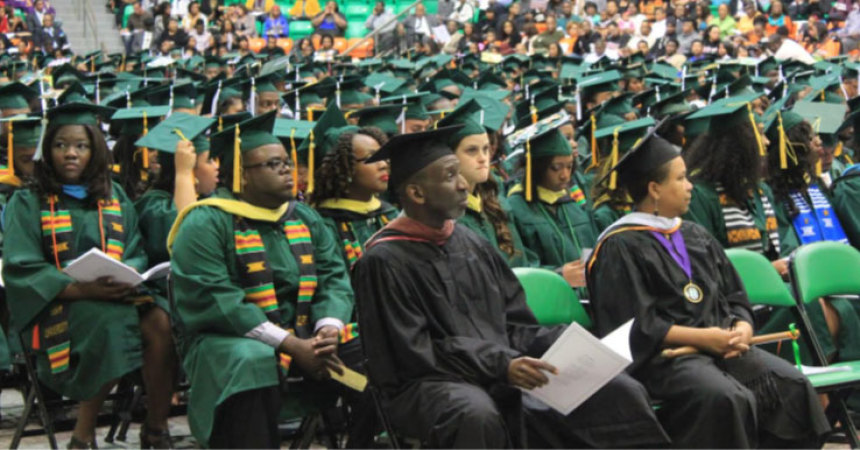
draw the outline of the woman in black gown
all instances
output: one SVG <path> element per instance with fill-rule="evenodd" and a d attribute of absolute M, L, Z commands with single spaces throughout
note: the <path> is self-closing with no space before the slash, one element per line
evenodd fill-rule
<path fill-rule="evenodd" d="M 665 140 L 652 134 L 624 157 L 614 170 L 633 198 L 636 211 L 613 223 L 601 236 L 589 263 L 587 279 L 599 335 L 606 334 L 633 317 L 630 339 L 634 362 L 630 369 L 633 376 L 643 383 L 651 395 L 664 403 L 658 414 L 675 447 L 690 448 L 820 447 L 821 437 L 830 430 L 812 386 L 796 368 L 767 352 L 748 346 L 753 333 L 751 308 L 741 282 L 718 242 L 701 226 L 679 219 L 689 206 L 692 187 L 687 178 L 686 167 L 677 150 Z M 664 347 L 694 346 L 699 352 L 695 354 L 668 359 L 659 354 Z"/>

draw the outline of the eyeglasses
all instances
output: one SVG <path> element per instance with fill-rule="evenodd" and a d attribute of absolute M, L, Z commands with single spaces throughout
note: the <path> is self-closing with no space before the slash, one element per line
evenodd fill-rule
<path fill-rule="evenodd" d="M 292 162 L 286 159 L 273 159 L 268 161 L 256 164 L 243 166 L 242 165 L 243 169 L 252 169 L 256 168 L 265 167 L 273 171 L 279 171 L 283 169 L 287 169 L 292 167 Z"/>

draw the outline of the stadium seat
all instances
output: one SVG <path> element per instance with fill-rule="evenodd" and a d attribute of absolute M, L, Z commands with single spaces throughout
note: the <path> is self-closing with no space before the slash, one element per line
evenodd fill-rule
<path fill-rule="evenodd" d="M 277 46 L 284 50 L 285 54 L 289 54 L 291 52 L 293 45 L 293 40 L 289 38 L 278 38 L 277 41 Z"/>
<path fill-rule="evenodd" d="M 349 21 L 345 33 L 345 38 L 358 38 L 363 37 L 367 34 L 367 30 L 365 26 L 363 21 Z"/>
<path fill-rule="evenodd" d="M 266 46 L 266 40 L 262 38 L 250 38 L 249 41 L 249 49 L 254 52 L 256 53 Z"/>
<path fill-rule="evenodd" d="M 425 7 L 426 11 L 427 14 L 434 15 L 438 13 L 438 0 L 424 0 L 423 3 Z"/>
<path fill-rule="evenodd" d="M 349 54 L 349 56 L 359 58 L 366 58 L 372 56 L 374 51 L 374 40 L 371 38 L 352 50 Z M 347 41 L 347 49 L 351 47 L 356 43 L 362 40 L 362 38 L 348 38 Z"/>
<path fill-rule="evenodd" d="M 341 54 L 347 49 L 348 43 L 347 39 L 342 37 L 336 37 L 334 41 L 334 49 L 339 53 L 337 54 Z"/>
<path fill-rule="evenodd" d="M 372 10 L 371 6 L 364 2 L 359 2 L 351 1 L 347 6 L 345 10 L 345 16 L 348 21 L 364 21 L 370 14 Z"/>
<path fill-rule="evenodd" d="M 751 304 L 790 308 L 797 318 L 801 337 L 807 343 L 819 365 L 828 366 L 827 361 L 815 336 L 803 304 L 817 301 L 820 297 L 860 293 L 860 252 L 847 245 L 830 242 L 822 242 L 801 247 L 793 256 L 790 265 L 793 286 L 796 294 L 792 296 L 782 279 L 767 259 L 758 253 L 743 249 L 728 249 L 726 253 L 740 277 Z M 841 368 L 835 372 L 806 375 L 810 382 L 819 393 L 828 395 L 832 406 L 836 409 L 835 419 L 839 421 L 852 448 L 860 446 L 855 426 L 844 400 L 852 390 L 860 386 L 860 361 L 848 361 L 828 365 Z"/>
<path fill-rule="evenodd" d="M 562 276 L 550 270 L 537 268 L 514 268 L 514 272 L 524 289 L 527 303 L 540 325 L 550 325 L 569 324 L 575 321 L 588 330 L 591 326 L 591 320 L 580 303 L 576 291 L 566 282 Z"/>
<path fill-rule="evenodd" d="M 310 35 L 315 31 L 310 21 L 298 21 L 291 21 L 289 25 L 289 37 L 295 41 L 302 38 L 306 37 Z"/>
<path fill-rule="evenodd" d="M 311 36 L 311 41 L 313 46 L 316 51 L 320 48 L 321 37 L 319 34 L 315 34 Z"/>

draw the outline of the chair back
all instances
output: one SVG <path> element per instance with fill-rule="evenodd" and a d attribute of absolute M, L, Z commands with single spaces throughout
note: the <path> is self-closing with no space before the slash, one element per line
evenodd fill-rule
<path fill-rule="evenodd" d="M 515 268 L 514 272 L 522 285 L 526 295 L 526 301 L 540 325 L 548 325 L 569 324 L 575 321 L 588 330 L 592 326 L 590 318 L 580 303 L 576 291 L 566 282 L 562 276 L 550 270 L 537 268 Z"/>
<path fill-rule="evenodd" d="M 745 249 L 727 249 L 726 254 L 742 280 L 749 299 L 752 304 L 780 307 L 794 307 L 796 303 L 788 288 L 778 273 L 768 260 L 761 254 Z"/>
<path fill-rule="evenodd" d="M 831 241 L 825 241 L 802 246 L 793 255 L 790 265 L 792 280 L 798 298 L 805 304 L 815 301 L 822 297 L 841 295 L 860 295 L 860 251 L 849 245 Z"/>

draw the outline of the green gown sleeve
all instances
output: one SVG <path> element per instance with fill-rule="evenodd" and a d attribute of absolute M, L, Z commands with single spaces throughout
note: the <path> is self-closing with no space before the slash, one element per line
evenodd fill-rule
<path fill-rule="evenodd" d="M 621 216 L 614 210 L 608 204 L 604 203 L 594 210 L 592 214 L 598 234 L 601 233 L 619 218 Z"/>
<path fill-rule="evenodd" d="M 19 331 L 29 328 L 40 313 L 74 280 L 57 269 L 55 264 L 46 259 L 42 245 L 39 201 L 37 196 L 29 190 L 17 191 L 6 207 L 5 216 L 5 239 L 3 247 L 3 276 L 9 302 L 12 330 Z M 26 301 L 14 301 L 14 299 L 26 299 Z"/>
<path fill-rule="evenodd" d="M 336 236 L 330 229 L 326 227 L 318 213 L 304 204 L 298 204 L 296 212 L 308 227 L 311 233 L 314 250 L 315 266 L 318 282 L 311 307 L 311 319 L 315 321 L 324 318 L 336 318 L 345 323 L 350 321 L 353 312 L 354 302 L 354 297 L 346 267 Z"/>
<path fill-rule="evenodd" d="M 140 230 L 144 240 L 146 252 L 151 266 L 170 260 L 166 247 L 167 237 L 171 227 L 177 216 L 177 211 L 170 193 L 158 190 L 150 190 L 134 203 L 139 216 Z"/>
<path fill-rule="evenodd" d="M 122 262 L 134 268 L 141 273 L 145 272 L 149 267 L 149 261 L 144 246 L 144 242 L 139 227 L 138 216 L 134 205 L 130 199 L 118 184 L 114 183 L 113 188 L 120 202 L 125 229 L 125 238 Z"/>
<path fill-rule="evenodd" d="M 233 229 L 230 215 L 213 207 L 199 207 L 188 213 L 178 231 L 174 244 L 171 263 L 172 273 L 177 301 L 175 306 L 189 334 L 198 334 L 204 332 L 213 332 L 234 336 L 243 336 L 249 331 L 267 320 L 263 311 L 255 305 L 244 301 L 244 290 L 231 280 L 233 242 L 232 244 Z"/>
<path fill-rule="evenodd" d="M 842 178 L 835 184 L 832 197 L 832 205 L 847 236 L 853 246 L 860 249 L 860 175 L 855 175 Z"/>

